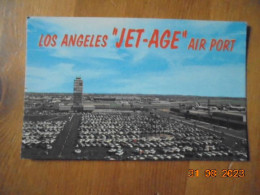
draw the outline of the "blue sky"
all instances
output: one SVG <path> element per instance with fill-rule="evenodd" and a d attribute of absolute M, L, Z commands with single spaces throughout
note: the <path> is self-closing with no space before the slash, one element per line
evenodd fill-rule
<path fill-rule="evenodd" d="M 27 20 L 27 56 L 26 79 L 26 92 L 61 92 L 73 93 L 73 81 L 76 76 L 81 76 L 84 82 L 84 93 L 112 93 L 145 94 L 188 95 L 211 96 L 238 97 L 245 97 L 246 91 L 246 67 L 245 62 L 246 56 L 246 23 L 236 22 L 218 22 L 160 19 L 107 18 L 73 18 L 33 17 Z M 145 28 L 144 38 L 150 38 L 154 29 L 158 29 L 162 32 L 167 29 L 173 31 L 178 30 L 182 31 L 187 30 L 188 34 L 186 39 L 179 36 L 180 40 L 177 44 L 179 48 L 177 50 L 156 48 L 152 47 L 149 49 L 145 43 L 140 43 L 140 48 L 114 48 L 115 42 L 119 40 L 112 33 L 114 27 L 118 28 L 119 32 L 123 28 Z M 77 47 L 59 47 L 61 40 L 66 33 L 69 34 L 95 34 L 108 35 L 107 47 L 103 48 Z M 208 48 L 212 38 L 219 39 L 237 39 L 232 52 L 214 51 L 194 51 L 186 49 L 192 37 L 199 38 L 205 38 L 207 41 L 206 48 Z M 38 46 L 39 41 L 41 34 L 58 34 L 57 46 L 48 48 Z"/>

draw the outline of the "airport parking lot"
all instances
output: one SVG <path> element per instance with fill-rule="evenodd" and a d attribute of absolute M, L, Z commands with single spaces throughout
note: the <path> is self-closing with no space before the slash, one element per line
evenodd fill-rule
<path fill-rule="evenodd" d="M 162 116 L 158 114 L 146 112 L 137 112 L 129 113 L 115 112 L 111 113 L 107 112 L 101 113 L 56 113 L 47 119 L 43 115 L 37 118 L 33 117 L 34 123 L 29 120 L 25 121 L 23 143 L 23 153 L 25 157 L 32 157 L 38 159 L 78 159 L 101 160 L 247 160 L 247 143 L 243 142 L 239 139 L 235 140 L 230 140 L 227 136 L 209 131 L 193 125 L 189 125 L 178 120 L 174 120 L 170 117 Z M 230 141 L 235 142 L 231 144 L 226 144 Z"/>

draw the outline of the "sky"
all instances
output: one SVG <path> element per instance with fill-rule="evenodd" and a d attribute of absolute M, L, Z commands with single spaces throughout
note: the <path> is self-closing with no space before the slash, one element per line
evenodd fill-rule
<path fill-rule="evenodd" d="M 246 97 L 246 23 L 238 22 L 197 21 L 192 20 L 154 19 L 114 18 L 40 17 L 32 17 L 27 20 L 27 45 L 26 86 L 26 92 L 73 93 L 73 82 L 76 76 L 82 77 L 84 84 L 84 93 L 92 93 L 111 94 L 115 93 L 126 94 L 151 94 L 174 95 L 189 95 L 223 97 Z M 159 29 L 160 35 L 167 29 L 171 31 L 171 36 L 174 31 L 182 31 L 187 30 L 187 37 L 178 36 L 179 40 L 176 44 L 179 49 L 147 47 L 147 43 L 141 42 L 139 48 L 125 48 L 124 46 L 120 48 L 115 48 L 115 42 L 119 41 L 119 36 L 113 36 L 112 34 L 114 27 L 118 29 L 118 35 L 123 28 L 144 29 L 143 38 L 150 39 L 154 29 Z M 74 34 L 93 35 L 108 35 L 107 46 L 95 48 L 93 47 L 60 47 L 61 40 L 65 34 L 74 35 Z M 213 39 L 236 39 L 232 52 L 228 51 L 209 51 L 210 40 Z M 40 36 L 48 34 L 58 36 L 56 47 L 39 47 Z M 192 38 L 207 39 L 206 50 L 197 50 L 187 49 Z"/>

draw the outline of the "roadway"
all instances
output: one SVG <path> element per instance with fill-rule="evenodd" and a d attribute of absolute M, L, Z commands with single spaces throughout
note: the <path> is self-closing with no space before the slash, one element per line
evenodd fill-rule
<path fill-rule="evenodd" d="M 69 159 L 71 158 L 73 154 L 73 150 L 76 138 L 77 138 L 77 131 L 80 121 L 80 115 L 74 114 L 70 117 L 72 118 L 66 123 L 62 132 L 58 135 L 57 139 L 53 145 L 53 149 L 51 151 L 48 156 L 48 158 L 61 159 Z"/>

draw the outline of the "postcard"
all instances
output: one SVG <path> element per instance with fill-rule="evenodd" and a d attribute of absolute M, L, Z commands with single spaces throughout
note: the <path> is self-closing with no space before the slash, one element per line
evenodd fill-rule
<path fill-rule="evenodd" d="M 247 24 L 243 22 L 132 18 L 72 17 L 27 17 L 27 50 L 24 105 L 24 116 L 21 157 L 28 159 L 93 160 L 166 161 L 189 160 L 220 161 L 249 161 L 247 129 L 246 100 L 246 52 Z"/>

